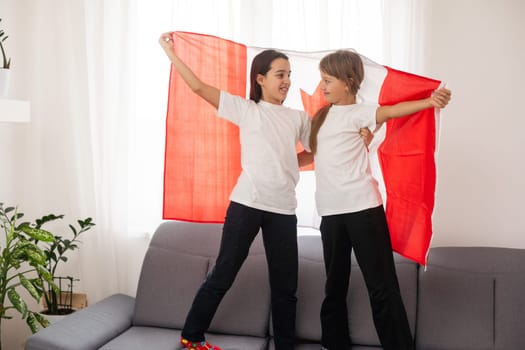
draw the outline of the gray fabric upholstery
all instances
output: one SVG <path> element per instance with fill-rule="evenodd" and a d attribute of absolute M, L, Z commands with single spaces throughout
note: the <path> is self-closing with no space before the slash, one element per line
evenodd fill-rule
<path fill-rule="evenodd" d="M 396 266 L 403 298 L 418 350 L 510 350 L 525 349 L 525 250 L 497 248 L 465 247 L 431 248 L 427 270 L 395 254 Z M 144 260 L 136 296 L 114 295 L 71 315 L 28 338 L 26 350 L 131 350 L 138 349 L 175 350 L 182 349 L 178 343 L 182 326 L 196 291 L 213 266 L 220 243 L 222 225 L 178 222 L 172 221 L 161 224 L 153 237 Z M 205 339 L 227 350 L 275 350 L 271 332 L 270 296 L 266 260 L 260 234 L 255 241 L 248 257 L 232 287 L 223 299 Z M 325 275 L 320 236 L 300 236 L 298 240 L 299 250 L 299 282 L 297 312 L 297 350 L 319 350 L 321 334 L 319 314 L 324 292 Z M 353 350 L 381 350 L 372 320 L 368 295 L 358 266 L 354 260 L 348 303 L 350 330 L 354 344 Z"/>
<path fill-rule="evenodd" d="M 215 315 L 209 330 L 211 332 L 265 337 L 268 333 L 268 329 L 270 314 L 270 294 L 266 258 L 264 254 L 254 254 L 249 256 L 243 265 L 232 287 L 224 297 Z M 257 245 L 263 242 L 259 240 L 255 240 Z M 249 291 L 248 295 L 245 291 Z"/>
<path fill-rule="evenodd" d="M 135 326 L 130 328 L 125 332 L 112 340 L 99 349 L 102 350 L 116 350 L 120 349 L 133 350 L 143 350 L 147 349 L 164 350 L 177 350 L 181 348 L 179 344 L 180 331 L 166 328 L 150 327 Z"/>
<path fill-rule="evenodd" d="M 130 327 L 127 331 L 100 348 L 100 350 L 144 350 L 148 349 L 157 350 L 178 350 L 182 348 L 179 342 L 180 334 L 180 330 L 151 327 L 137 327 Z M 222 350 L 244 350 L 248 349 L 259 350 L 265 350 L 267 347 L 267 339 L 258 337 L 253 337 L 234 335 L 207 334 L 207 340 L 215 344 L 221 344 Z"/>
<path fill-rule="evenodd" d="M 136 300 L 133 324 L 137 326 L 150 326 L 172 328 L 182 328 L 185 318 L 197 289 L 205 278 L 208 268 L 209 260 L 203 257 L 174 252 L 165 248 L 153 246 L 148 251 L 145 257 Z"/>
<path fill-rule="evenodd" d="M 214 224 L 199 224 L 183 222 L 172 223 L 166 222 L 161 225 L 154 236 L 144 260 L 137 293 L 134 321 L 135 326 L 152 326 L 179 329 L 183 327 L 185 319 L 197 290 L 213 267 L 220 244 L 222 225 Z M 220 305 L 209 329 L 210 332 L 257 336 L 263 337 L 267 334 L 270 304 L 270 297 L 267 268 L 262 240 L 259 234 L 251 247 L 250 253 L 233 284 Z M 250 291 L 250 298 L 246 298 L 246 290 Z"/>
<path fill-rule="evenodd" d="M 69 315 L 51 326 L 41 330 L 36 334 L 28 338 L 25 347 L 32 350 L 92 350 L 97 349 L 129 328 L 131 324 L 134 302 L 134 298 L 121 294 L 117 294 L 107 298 L 100 302 Z"/>
<path fill-rule="evenodd" d="M 417 341 L 417 348 L 425 350 L 516 349 L 525 348 L 525 254 L 523 250 L 503 248 L 473 247 L 448 247 L 431 249 L 427 270 L 420 269 L 419 286 Z"/>

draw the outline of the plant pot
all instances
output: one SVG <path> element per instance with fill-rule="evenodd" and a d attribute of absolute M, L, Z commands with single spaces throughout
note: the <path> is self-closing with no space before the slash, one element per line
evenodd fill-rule
<path fill-rule="evenodd" d="M 9 86 L 9 80 L 11 72 L 10 69 L 0 68 L 0 98 L 4 98 L 7 97 L 8 90 Z"/>
<path fill-rule="evenodd" d="M 62 291 L 58 297 L 58 313 L 56 316 L 60 316 L 62 317 L 75 311 L 79 309 L 85 308 L 87 305 L 87 295 L 84 293 L 73 293 L 65 291 Z M 47 311 L 47 305 L 43 297 L 42 303 L 44 310 L 40 313 L 47 317 L 48 316 L 54 316 L 56 315 L 50 315 Z"/>
<path fill-rule="evenodd" d="M 49 324 L 53 324 L 62 319 L 68 315 L 66 313 L 62 314 L 49 314 L 48 315 L 47 310 L 42 310 L 40 313 L 42 316 L 48 320 Z M 75 312 L 73 311 L 77 311 L 73 309 L 69 309 L 69 314 Z"/>
<path fill-rule="evenodd" d="M 61 302 L 67 304 L 68 306 L 60 307 L 57 314 L 49 314 L 47 309 L 41 310 L 40 314 L 48 320 L 50 324 L 52 324 L 62 319 L 68 315 L 73 313 L 78 310 L 87 307 L 87 295 L 84 293 L 72 293 L 62 291 L 60 298 Z M 46 308 L 47 306 L 43 297 L 42 302 L 43 307 Z"/>

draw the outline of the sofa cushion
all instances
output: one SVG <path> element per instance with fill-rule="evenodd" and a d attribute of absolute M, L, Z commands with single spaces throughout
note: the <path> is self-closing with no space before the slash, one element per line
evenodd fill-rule
<path fill-rule="evenodd" d="M 204 280 L 209 269 L 210 257 L 216 254 L 219 244 L 223 225 L 217 224 L 201 224 L 173 221 L 167 221 L 160 225 L 153 236 L 144 259 L 137 289 L 135 309 L 133 323 L 137 326 L 152 326 L 172 328 L 182 328 L 193 299 L 198 289 Z"/>
<path fill-rule="evenodd" d="M 161 247 L 151 246 L 148 250 L 144 259 L 140 280 L 138 287 L 133 322 L 134 326 L 148 326 L 174 328 L 182 328 L 195 294 L 205 278 L 208 269 L 209 259 L 205 257 L 183 254 Z"/>
<path fill-rule="evenodd" d="M 179 342 L 181 330 L 151 327 L 131 327 L 125 332 L 102 347 L 98 350 L 142 350 L 146 349 L 163 350 L 178 350 L 182 348 Z M 267 339 L 258 337 L 251 337 L 235 335 L 206 334 L 206 338 L 210 343 L 220 345 L 222 349 L 235 350 L 265 350 L 267 346 Z"/>
<path fill-rule="evenodd" d="M 429 350 L 510 349 L 522 348 L 525 343 L 525 297 L 525 279 L 518 276 L 525 276 L 525 251 L 505 248 L 461 247 L 443 247 L 430 249 L 428 269 L 420 269 L 419 288 L 418 321 L 416 340 L 418 349 Z"/>
<path fill-rule="evenodd" d="M 228 291 L 220 304 L 209 328 L 209 332 L 228 333 L 240 335 L 248 335 L 264 337 L 268 334 L 268 328 L 270 313 L 270 294 L 266 256 L 261 253 L 257 254 L 250 254 L 241 268 L 232 286 Z M 258 237 L 253 244 L 257 246 L 263 242 Z"/>
<path fill-rule="evenodd" d="M 523 254 L 519 266 L 515 260 L 512 267 L 518 269 L 522 270 L 517 273 L 510 273 L 498 276 L 495 282 L 495 302 L 496 306 L 495 313 L 495 349 L 502 350 L 512 350 L 520 348 L 525 348 L 525 254 Z"/>
<path fill-rule="evenodd" d="M 295 346 L 294 350 L 320 350 L 320 344 L 316 343 L 302 343 L 304 344 L 299 344 Z M 373 347 L 367 346 L 352 346 L 352 350 L 382 350 L 382 346 L 371 346 Z M 275 350 L 275 345 L 272 340 L 268 349 L 269 350 Z"/>
<path fill-rule="evenodd" d="M 324 264 L 321 257 L 311 256 L 307 256 L 306 251 L 303 255 L 303 247 L 308 244 L 317 245 L 321 242 L 315 237 L 305 237 L 306 239 L 301 238 L 300 239 L 299 276 L 298 281 L 297 304 L 296 331 L 297 338 L 308 341 L 319 341 L 321 338 L 320 313 L 321 306 L 324 296 L 324 289 L 325 271 Z"/>
<path fill-rule="evenodd" d="M 124 349 L 129 350 L 141 350 L 145 349 L 166 350 L 176 350 L 181 348 L 179 343 L 180 335 L 180 331 L 166 328 L 148 327 L 139 327 L 135 326 L 130 328 L 125 332 L 103 346 L 98 350 L 120 350 Z"/>
<path fill-rule="evenodd" d="M 183 327 L 188 312 L 198 289 L 213 267 L 219 249 L 222 232 L 222 224 L 201 224 L 173 221 L 168 221 L 160 225 L 153 238 L 144 259 L 137 293 L 134 320 L 134 326 L 149 326 L 179 329 Z M 252 245 L 250 252 L 230 290 L 226 294 L 217 311 L 208 331 L 243 335 L 262 336 L 267 335 L 270 305 L 270 297 L 267 267 L 261 236 L 259 233 Z"/>
<path fill-rule="evenodd" d="M 426 272 L 421 272 L 420 279 L 420 290 L 417 340 L 418 348 L 439 350 L 438 349 L 449 350 L 489 349 L 492 345 L 493 324 L 492 319 L 494 306 L 493 301 L 493 281 L 491 277 L 480 274 L 462 272 L 436 266 L 428 266 Z"/>

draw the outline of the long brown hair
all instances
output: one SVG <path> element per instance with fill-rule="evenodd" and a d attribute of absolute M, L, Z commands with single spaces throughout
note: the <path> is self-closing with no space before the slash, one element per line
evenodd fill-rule
<path fill-rule="evenodd" d="M 271 64 L 275 59 L 280 58 L 289 59 L 284 53 L 271 49 L 263 51 L 254 57 L 252 61 L 250 75 L 250 99 L 258 103 L 262 97 L 262 87 L 258 84 L 257 79 L 258 74 L 265 75 L 271 69 Z"/>
<path fill-rule="evenodd" d="M 346 50 L 339 50 L 323 57 L 319 64 L 320 71 L 345 82 L 349 88 L 351 93 L 356 95 L 364 78 L 364 67 L 361 57 L 357 53 Z M 317 150 L 317 137 L 320 129 L 325 120 L 331 105 L 327 105 L 319 109 L 313 117 L 310 138 L 310 147 L 313 154 L 315 154 Z"/>

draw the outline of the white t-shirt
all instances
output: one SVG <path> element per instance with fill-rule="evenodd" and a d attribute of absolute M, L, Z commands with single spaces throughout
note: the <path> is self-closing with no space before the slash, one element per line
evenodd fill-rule
<path fill-rule="evenodd" d="M 382 202 L 377 181 L 372 177 L 367 150 L 365 145 L 359 134 L 360 128 L 368 128 L 373 131 L 376 126 L 376 112 L 378 105 L 355 104 L 351 105 L 332 105 L 327 116 L 318 133 L 317 151 L 314 156 L 316 180 L 316 202 L 319 215 L 324 216 L 355 212 L 379 206 Z"/>
<path fill-rule="evenodd" d="M 241 149 L 241 161 L 242 171 L 230 196 L 230 200 L 254 208 L 281 214 L 294 214 L 297 204 L 295 192 L 295 188 L 299 178 L 299 170 L 296 147 L 299 141 L 309 152 L 310 119 L 305 112 L 261 101 L 258 103 L 221 91 L 217 115 L 234 123 L 239 126 Z"/>

